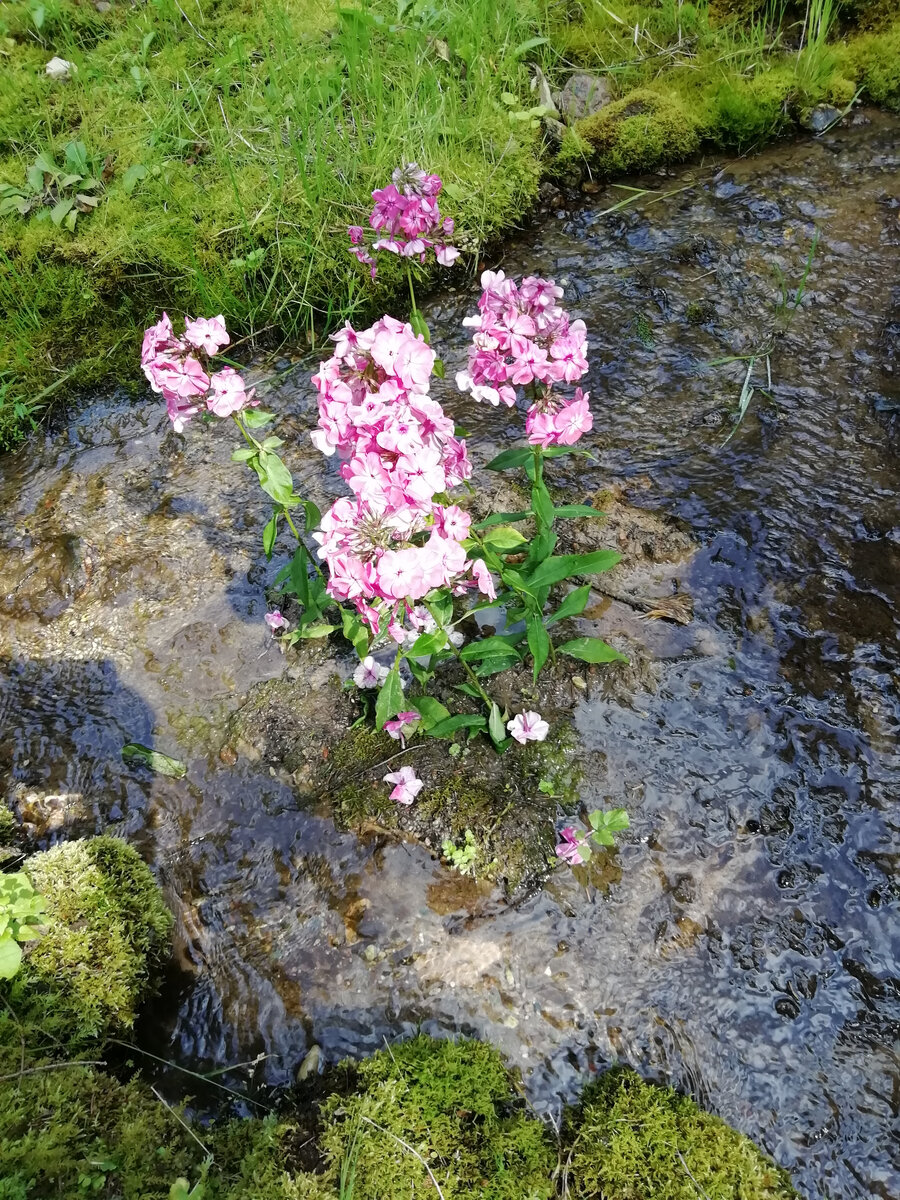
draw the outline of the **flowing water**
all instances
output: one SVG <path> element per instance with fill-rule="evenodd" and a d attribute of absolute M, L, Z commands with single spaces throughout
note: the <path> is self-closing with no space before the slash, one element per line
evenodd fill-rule
<path fill-rule="evenodd" d="M 157 869 L 177 918 L 177 965 L 151 1031 L 158 1052 L 198 1070 L 268 1055 L 233 1079 L 284 1084 L 314 1042 L 328 1060 L 365 1053 L 412 1028 L 492 1039 L 522 1071 L 536 1108 L 555 1115 L 584 1079 L 616 1057 L 688 1091 L 790 1166 L 808 1196 L 899 1196 L 900 1020 L 898 669 L 900 526 L 898 494 L 900 122 L 873 113 L 848 127 L 744 161 L 706 164 L 652 183 L 668 197 L 603 215 L 624 193 L 611 189 L 567 209 L 559 198 L 492 266 L 555 277 L 590 330 L 595 464 L 569 459 L 552 477 L 582 495 L 615 479 L 634 503 L 680 517 L 701 547 L 679 583 L 695 597 L 694 621 L 682 628 L 645 623 L 660 682 L 625 701 L 593 696 L 578 707 L 576 725 L 599 766 L 584 787 L 584 803 L 621 803 L 632 815 L 608 889 L 586 885 L 564 869 L 520 905 L 462 886 L 420 847 L 359 840 L 304 810 L 270 769 L 218 753 L 224 721 L 251 684 L 286 669 L 262 622 L 264 583 L 275 573 L 256 550 L 266 508 L 229 457 L 231 435 L 194 428 L 177 438 L 156 404 L 103 398 L 67 413 L 47 436 L 2 462 L 0 769 L 8 797 L 43 839 L 105 827 L 135 841 Z M 321 458 L 303 448 L 315 413 L 306 367 L 286 368 L 270 393 L 300 486 L 320 499 L 340 490 Z M 477 299 L 476 286 L 438 296 L 427 316 L 454 370 L 466 350 L 460 321 Z M 489 452 L 520 433 L 520 417 L 454 400 L 451 407 Z M 186 780 L 150 776 L 120 759 L 130 739 L 187 760 Z M 777 266 L 796 284 L 816 226 L 822 232 L 805 296 L 792 321 L 778 314 Z M 748 362 L 706 365 L 771 343 L 771 356 L 754 364 L 755 393 L 745 419 L 726 446 Z"/>

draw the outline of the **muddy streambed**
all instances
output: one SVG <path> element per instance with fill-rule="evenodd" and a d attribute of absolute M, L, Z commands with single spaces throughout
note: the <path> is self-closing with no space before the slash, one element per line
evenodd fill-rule
<path fill-rule="evenodd" d="M 225 723 L 251 685 L 287 669 L 263 624 L 263 587 L 276 571 L 256 552 L 265 508 L 228 457 L 232 439 L 198 429 L 177 438 L 157 405 L 104 398 L 68 413 L 47 436 L 2 462 L 0 765 L 6 796 L 45 839 L 107 827 L 135 841 L 157 869 L 177 918 L 177 967 L 147 1035 L 161 1054 L 198 1070 L 268 1055 L 236 1080 L 285 1084 L 314 1043 L 328 1060 L 364 1053 L 413 1028 L 489 1037 L 521 1068 L 535 1106 L 552 1114 L 589 1074 L 617 1057 L 686 1090 L 772 1151 L 809 1195 L 894 1197 L 900 1193 L 900 977 L 897 702 L 900 548 L 897 451 L 900 205 L 900 122 L 872 114 L 814 141 L 651 181 L 674 194 L 650 206 L 601 215 L 622 193 L 611 189 L 570 208 L 548 190 L 541 219 L 504 253 L 505 271 L 555 276 L 590 331 L 596 462 L 553 467 L 553 479 L 576 498 L 615 483 L 631 503 L 678 519 L 700 547 L 677 581 L 695 602 L 689 625 L 641 620 L 627 604 L 600 601 L 598 631 L 642 640 L 656 668 L 628 689 L 594 684 L 576 709 L 577 728 L 596 765 L 583 787 L 583 801 L 626 806 L 633 826 L 604 872 L 586 881 L 560 870 L 540 892 L 513 906 L 443 869 L 423 848 L 338 833 L 327 819 L 304 812 L 280 775 L 220 751 Z M 287 364 L 271 395 L 301 488 L 323 501 L 341 489 L 320 458 L 303 447 L 315 413 L 306 367 Z M 474 308 L 475 286 L 438 296 L 428 314 L 454 370 L 466 351 L 460 318 Z M 522 419 L 455 400 L 449 403 L 485 457 L 519 434 Z M 786 332 L 776 332 L 777 266 L 797 281 L 816 225 L 822 233 L 805 300 Z M 747 363 L 708 367 L 710 360 L 751 353 L 772 338 L 771 381 L 758 363 L 751 411 L 726 445 Z M 120 760 L 127 740 L 147 742 L 189 764 L 185 781 L 149 776 Z"/>

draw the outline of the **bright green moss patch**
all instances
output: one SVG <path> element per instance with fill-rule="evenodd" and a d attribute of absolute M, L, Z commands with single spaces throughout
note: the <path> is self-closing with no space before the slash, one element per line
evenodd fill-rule
<path fill-rule="evenodd" d="M 342 1164 L 352 1164 L 358 1197 L 434 1196 L 433 1176 L 447 1200 L 457 1200 L 473 1192 L 486 1200 L 544 1200 L 555 1193 L 550 1178 L 557 1155 L 544 1124 L 525 1114 L 524 1102 L 515 1100 L 510 1077 L 495 1049 L 474 1041 L 438 1041 L 422 1036 L 381 1051 L 358 1065 L 358 1086 L 351 1096 L 335 1096 L 324 1105 L 321 1143 L 328 1165 L 324 1179 L 337 1186 Z"/>
<path fill-rule="evenodd" d="M 109 836 L 60 844 L 27 860 L 26 870 L 46 902 L 47 923 L 44 935 L 30 946 L 21 977 L 14 982 L 15 993 L 25 1001 L 45 1003 L 56 1015 L 64 1008 L 68 1036 L 79 1040 L 129 1028 L 156 969 L 168 955 L 172 918 L 146 865 L 132 847 Z"/>
<path fill-rule="evenodd" d="M 589 1200 L 695 1200 L 700 1195 L 712 1200 L 789 1200 L 796 1195 L 785 1172 L 776 1166 L 750 1140 L 697 1106 L 691 1099 L 648 1083 L 628 1068 L 615 1068 L 587 1087 L 578 1106 L 567 1113 L 564 1130 L 564 1156 L 569 1164 L 570 1197 Z"/>
<path fill-rule="evenodd" d="M 579 122 L 576 131 L 594 150 L 598 167 L 604 175 L 610 176 L 641 170 L 648 170 L 666 163 L 681 161 L 695 152 L 701 143 L 697 123 L 677 94 L 638 89 L 594 115 Z"/>

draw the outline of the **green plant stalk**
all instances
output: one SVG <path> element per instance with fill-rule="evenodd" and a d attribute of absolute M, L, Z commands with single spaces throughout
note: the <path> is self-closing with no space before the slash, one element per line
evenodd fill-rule
<path fill-rule="evenodd" d="M 462 658 L 458 649 L 453 645 L 448 636 L 447 641 L 447 647 L 462 666 L 470 682 L 476 689 L 490 712 L 495 702 L 483 688 L 478 678 L 471 669 L 468 663 Z M 441 631 L 447 633 L 446 627 L 438 618 L 430 605 L 425 601 L 425 606 Z"/>

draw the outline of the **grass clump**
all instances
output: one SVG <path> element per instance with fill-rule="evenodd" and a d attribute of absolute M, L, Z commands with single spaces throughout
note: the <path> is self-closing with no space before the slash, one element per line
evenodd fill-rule
<path fill-rule="evenodd" d="M 629 1068 L 615 1067 L 586 1088 L 577 1107 L 568 1111 L 563 1128 L 563 1158 L 568 1161 L 569 1196 L 583 1200 L 646 1200 L 694 1200 L 701 1194 L 712 1200 L 789 1200 L 796 1196 L 787 1176 L 754 1143 L 716 1117 L 701 1110 L 691 1099 L 647 1082 Z"/>
<path fill-rule="evenodd" d="M 25 868 L 38 892 L 45 897 L 47 921 L 44 935 L 29 947 L 21 977 L 12 981 L 16 999 L 46 1007 L 56 1023 L 65 1025 L 68 1040 L 83 1040 L 130 1028 L 159 964 L 167 957 L 172 919 L 149 870 L 134 849 L 121 840 L 105 837 L 62 843 L 29 859 Z"/>
<path fill-rule="evenodd" d="M 350 1096 L 334 1096 L 324 1103 L 321 1143 L 328 1165 L 323 1179 L 334 1187 L 351 1170 L 355 1180 L 354 1196 L 373 1198 L 383 1196 L 435 1196 L 434 1180 L 447 1200 L 475 1193 L 486 1200 L 547 1200 L 554 1192 L 551 1175 L 557 1156 L 543 1123 L 525 1114 L 523 1102 L 515 1100 L 508 1072 L 496 1050 L 476 1041 L 443 1041 L 420 1036 L 379 1052 L 357 1065 L 357 1087 Z"/>

